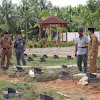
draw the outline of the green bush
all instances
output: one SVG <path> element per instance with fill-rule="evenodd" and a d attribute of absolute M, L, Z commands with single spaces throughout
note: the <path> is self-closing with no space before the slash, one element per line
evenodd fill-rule
<path fill-rule="evenodd" d="M 66 47 L 66 44 L 64 43 L 62 43 L 62 47 Z"/>
<path fill-rule="evenodd" d="M 36 48 L 38 47 L 38 43 L 35 42 L 34 45 L 35 49 Z"/>
<path fill-rule="evenodd" d="M 73 41 L 69 41 L 71 42 L 67 42 L 63 43 L 65 42 L 59 44 L 58 46 L 58 44 L 54 44 L 49 42 L 46 42 L 45 47 L 68 47 L 76 45 L 75 44 L 75 42 Z M 32 43 L 34 42 L 33 41 L 29 41 L 28 44 L 28 45 L 31 49 L 32 47 L 39 48 L 37 47 L 42 48 L 44 47 L 44 44 L 42 42 L 41 44 L 37 42 Z M 99 44 L 100 46 L 100 43 Z"/>
<path fill-rule="evenodd" d="M 38 45 L 39 48 L 43 48 L 44 47 L 43 43 L 42 43 Z"/>
<path fill-rule="evenodd" d="M 30 41 L 26 44 L 30 47 L 28 48 L 33 48 L 33 41 Z"/>
<path fill-rule="evenodd" d="M 53 47 L 53 43 L 48 43 L 48 47 Z"/>
<path fill-rule="evenodd" d="M 45 46 L 48 47 L 49 47 L 49 44 L 46 42 Z"/>
<path fill-rule="evenodd" d="M 59 47 L 59 45 L 57 44 L 54 46 Z"/>

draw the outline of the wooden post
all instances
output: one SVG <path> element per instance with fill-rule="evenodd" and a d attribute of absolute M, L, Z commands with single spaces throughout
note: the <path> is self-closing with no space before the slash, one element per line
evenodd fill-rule
<path fill-rule="evenodd" d="M 46 26 L 45 28 L 45 42 L 46 40 Z"/>
<path fill-rule="evenodd" d="M 40 24 L 39 33 L 39 41 L 41 41 L 41 26 Z"/>
<path fill-rule="evenodd" d="M 63 23 L 62 25 L 62 43 L 63 41 Z"/>
<path fill-rule="evenodd" d="M 66 43 L 67 41 L 67 30 L 66 32 Z"/>

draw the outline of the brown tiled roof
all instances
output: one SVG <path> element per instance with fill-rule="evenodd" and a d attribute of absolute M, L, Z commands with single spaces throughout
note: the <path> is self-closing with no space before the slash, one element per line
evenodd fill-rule
<path fill-rule="evenodd" d="M 51 17 L 46 19 L 38 23 L 39 24 L 68 24 L 68 23 L 54 16 Z"/>

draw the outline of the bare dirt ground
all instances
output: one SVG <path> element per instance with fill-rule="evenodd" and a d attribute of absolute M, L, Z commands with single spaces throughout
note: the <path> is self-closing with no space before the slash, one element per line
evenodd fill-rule
<path fill-rule="evenodd" d="M 95 100 L 100 100 L 100 86 L 94 85 L 95 86 L 91 85 L 87 85 L 85 86 L 79 85 L 76 83 L 80 80 L 79 79 L 75 79 L 73 80 L 59 81 L 59 80 L 44 82 L 39 82 L 35 83 L 40 87 L 33 87 L 33 89 L 35 89 L 39 91 L 48 90 L 49 87 L 49 89 L 52 88 L 56 90 L 58 90 L 56 91 L 67 95 L 72 98 L 84 97 L 85 98 L 93 98 Z M 16 83 L 20 81 L 16 78 L 9 78 L 9 76 L 7 75 L 0 75 L 0 79 L 5 80 L 7 80 L 11 82 L 12 83 Z M 65 100 L 68 98 L 63 99 Z M 21 78 L 22 80 L 24 79 L 22 78 Z"/>
<path fill-rule="evenodd" d="M 50 81 L 48 82 L 36 83 L 40 85 L 42 84 L 42 87 L 50 87 L 54 89 L 56 89 L 60 90 L 58 91 L 67 95 L 70 94 L 69 97 L 75 98 L 79 97 L 79 95 L 83 97 L 89 98 L 93 98 L 95 100 L 100 100 L 100 87 L 96 87 L 91 85 L 84 86 L 80 85 L 77 84 L 78 80 L 77 78 L 77 80 L 73 80 L 61 81 L 55 80 L 57 81 Z"/>

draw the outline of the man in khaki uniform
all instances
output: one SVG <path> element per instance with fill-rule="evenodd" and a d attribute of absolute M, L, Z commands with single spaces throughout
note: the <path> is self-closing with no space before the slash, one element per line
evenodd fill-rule
<path fill-rule="evenodd" d="M 88 45 L 88 49 L 89 61 L 90 72 L 92 73 L 96 73 L 97 71 L 97 64 L 96 66 L 97 62 L 98 48 L 98 39 L 96 35 L 94 33 L 94 28 L 88 28 L 88 32 L 90 37 L 90 41 Z"/>
<path fill-rule="evenodd" d="M 92 73 L 96 73 L 97 71 L 97 62 L 98 48 L 98 39 L 96 35 L 94 33 L 94 28 L 88 28 L 88 33 L 90 37 L 90 41 L 88 45 L 87 44 L 79 47 L 80 48 L 87 48 L 88 46 L 88 50 L 89 62 L 90 72 Z"/>
<path fill-rule="evenodd" d="M 8 32 L 5 32 L 4 35 L 4 37 L 0 39 L 0 52 L 2 56 L 1 59 L 1 68 L 4 67 L 5 60 L 5 56 L 7 56 L 7 62 L 6 67 L 9 68 L 10 60 L 11 55 L 12 53 L 12 49 L 13 47 L 11 39 L 8 37 Z"/>

